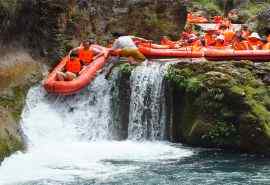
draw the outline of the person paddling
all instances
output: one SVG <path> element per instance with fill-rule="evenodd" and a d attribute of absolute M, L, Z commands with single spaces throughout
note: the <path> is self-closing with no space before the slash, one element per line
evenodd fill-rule
<path fill-rule="evenodd" d="M 65 65 L 64 71 L 61 71 L 57 72 L 57 79 L 60 81 L 71 81 L 75 79 L 79 74 L 82 68 L 80 59 L 77 51 L 72 51 L 69 57 L 67 57 L 67 61 Z"/>

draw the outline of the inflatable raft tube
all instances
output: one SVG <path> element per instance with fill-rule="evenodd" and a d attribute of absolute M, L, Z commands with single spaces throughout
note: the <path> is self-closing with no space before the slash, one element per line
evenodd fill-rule
<path fill-rule="evenodd" d="M 204 53 L 205 58 L 208 60 L 216 61 L 229 60 L 249 60 L 258 62 L 269 61 L 270 59 L 270 50 L 232 50 L 228 49 L 226 50 L 210 49 L 206 49 Z"/>
<path fill-rule="evenodd" d="M 65 66 L 67 59 L 67 57 L 63 58 L 62 60 L 48 76 L 46 80 L 44 81 L 43 85 L 46 90 L 51 93 L 54 93 L 62 95 L 70 95 L 75 93 L 79 91 L 86 86 L 91 82 L 94 80 L 98 70 L 102 69 L 105 64 L 106 64 L 106 60 L 108 55 L 108 51 L 106 48 L 96 45 L 94 45 L 90 47 L 92 47 L 97 50 L 100 50 L 103 54 L 103 55 L 99 57 L 86 67 L 77 78 L 71 81 L 57 81 L 56 76 L 58 71 L 61 71 Z"/>
<path fill-rule="evenodd" d="M 141 46 L 139 48 L 140 52 L 146 56 L 147 57 L 155 57 L 153 58 L 162 57 L 167 57 L 184 58 L 198 58 L 203 57 L 203 51 L 192 51 L 189 49 L 186 50 L 182 49 L 158 49 Z"/>

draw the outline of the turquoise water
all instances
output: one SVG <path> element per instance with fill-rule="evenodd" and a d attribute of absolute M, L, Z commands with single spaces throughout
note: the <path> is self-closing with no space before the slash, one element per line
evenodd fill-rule
<path fill-rule="evenodd" d="M 143 184 L 156 185 L 221 185 L 241 185 L 246 184 L 254 185 L 252 184 L 266 185 L 270 184 L 270 162 L 267 158 L 243 154 L 230 154 L 223 151 L 215 150 L 207 150 L 193 149 L 194 154 L 190 156 L 179 159 L 172 159 L 148 162 L 144 161 L 123 160 L 119 159 L 115 160 L 105 160 L 102 162 L 121 168 L 129 166 L 138 168 L 136 170 L 125 173 L 121 173 L 115 176 L 108 177 L 103 179 L 88 179 L 76 178 L 76 176 L 72 182 L 65 182 L 44 180 L 36 182 L 28 182 L 21 185 L 99 185 L 139 185 Z"/>

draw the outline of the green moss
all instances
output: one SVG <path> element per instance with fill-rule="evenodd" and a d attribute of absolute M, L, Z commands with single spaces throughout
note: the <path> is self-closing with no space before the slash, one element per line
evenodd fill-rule
<path fill-rule="evenodd" d="M 128 63 L 123 63 L 125 64 L 122 64 L 118 67 L 120 67 L 120 71 L 125 74 L 130 75 L 131 75 L 132 70 L 136 67 Z"/>
<path fill-rule="evenodd" d="M 191 69 L 187 68 L 181 69 L 177 69 L 171 66 L 168 70 L 165 76 L 166 79 L 173 82 L 177 85 L 178 88 L 184 89 L 189 92 L 194 92 L 194 93 L 198 92 L 201 87 L 202 89 L 202 84 L 201 80 L 197 77 L 191 77 L 193 76 L 193 72 Z"/>
<path fill-rule="evenodd" d="M 10 136 L 8 140 L 6 139 L 1 139 L 0 137 L 0 161 L 1 161 L 6 157 L 17 151 L 22 150 L 24 149 L 24 145 L 22 141 L 19 141 L 19 140 L 15 138 Z"/>
<path fill-rule="evenodd" d="M 0 106 L 1 106 L 11 111 L 12 114 L 14 119 L 17 121 L 21 120 L 20 119 L 21 112 L 23 108 L 26 94 L 28 92 L 26 92 L 28 88 L 22 87 L 15 87 L 13 88 L 12 89 L 12 95 L 10 96 L 1 96 L 0 99 Z"/>
<path fill-rule="evenodd" d="M 270 94 L 269 87 L 262 82 L 260 75 L 264 70 L 268 71 L 268 67 L 259 66 L 254 66 L 248 62 L 226 63 L 227 64 L 206 62 L 204 63 L 182 64 L 170 66 L 166 79 L 173 83 L 175 89 L 182 94 L 179 102 L 181 105 L 181 114 L 177 114 L 180 118 L 174 120 L 181 120 L 175 128 L 180 128 L 182 140 L 189 144 L 201 146 L 206 146 L 228 148 L 240 148 L 245 151 L 249 151 L 267 153 L 270 146 Z"/>

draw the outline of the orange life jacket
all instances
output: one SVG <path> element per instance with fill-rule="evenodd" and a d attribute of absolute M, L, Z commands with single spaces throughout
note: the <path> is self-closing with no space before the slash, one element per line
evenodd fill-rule
<path fill-rule="evenodd" d="M 267 41 L 270 42 L 270 33 L 267 37 Z"/>
<path fill-rule="evenodd" d="M 223 43 L 218 41 L 217 40 L 214 46 L 214 47 L 218 49 L 222 49 L 225 48 L 224 41 Z"/>
<path fill-rule="evenodd" d="M 224 39 L 226 45 L 227 43 L 227 45 L 232 43 L 232 41 L 235 35 L 235 32 L 228 30 L 229 31 L 224 31 L 223 35 L 224 33 Z"/>
<path fill-rule="evenodd" d="M 83 63 L 83 64 L 87 65 L 91 63 L 93 59 L 94 55 L 93 51 L 90 49 L 84 50 L 86 49 L 82 48 L 80 49 L 79 50 L 79 58 Z"/>
<path fill-rule="evenodd" d="M 191 43 L 192 49 L 194 51 L 199 51 L 202 47 L 201 41 L 199 40 L 197 40 Z"/>
<path fill-rule="evenodd" d="M 259 40 L 255 40 L 253 41 L 249 39 L 248 42 L 251 47 L 253 50 L 257 50 L 261 48 L 262 48 L 263 44 L 263 42 Z"/>
<path fill-rule="evenodd" d="M 270 42 L 267 43 L 263 45 L 263 50 L 270 50 Z"/>
<path fill-rule="evenodd" d="M 215 44 L 215 40 L 212 36 L 212 34 L 206 33 L 204 37 L 205 39 L 205 45 L 207 46 L 211 46 Z"/>
<path fill-rule="evenodd" d="M 81 70 L 81 66 L 80 59 L 78 58 L 74 59 L 71 59 L 67 61 L 65 66 L 66 70 L 66 71 L 70 72 L 75 73 L 75 74 L 80 72 Z"/>
<path fill-rule="evenodd" d="M 248 42 L 249 41 L 239 41 L 241 42 L 237 41 L 233 44 L 233 49 L 236 50 L 250 50 L 251 48 Z"/>
<path fill-rule="evenodd" d="M 220 16 L 214 16 L 214 23 L 218 24 L 216 23 L 222 23 L 223 18 Z"/>

